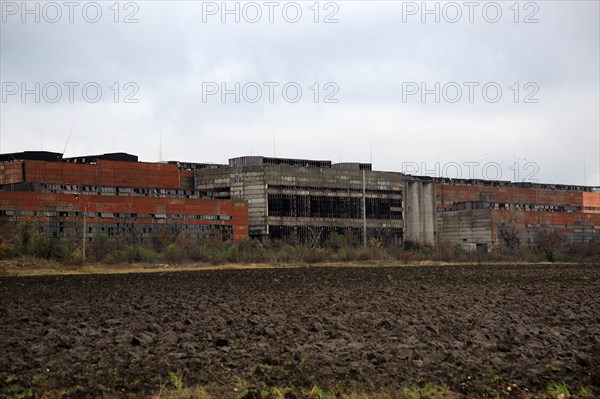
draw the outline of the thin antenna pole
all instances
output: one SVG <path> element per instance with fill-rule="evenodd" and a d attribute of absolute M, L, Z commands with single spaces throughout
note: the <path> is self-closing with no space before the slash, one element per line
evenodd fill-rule
<path fill-rule="evenodd" d="M 372 138 L 370 135 L 369 139 L 370 149 L 370 161 L 371 167 L 373 163 L 372 148 Z"/>
<path fill-rule="evenodd" d="M 162 162 L 162 128 L 160 128 L 159 131 L 159 161 Z"/>
<path fill-rule="evenodd" d="M 583 156 L 584 175 L 584 186 L 587 186 L 587 176 L 586 165 L 586 161 L 585 150 Z"/>
<path fill-rule="evenodd" d="M 341 163 L 342 159 L 343 147 L 343 142 L 342 142 L 340 147 L 339 160 L 338 162 Z"/>
<path fill-rule="evenodd" d="M 73 130 L 73 124 L 72 124 L 67 140 L 63 149 L 62 155 L 64 156 L 69 141 Z"/>

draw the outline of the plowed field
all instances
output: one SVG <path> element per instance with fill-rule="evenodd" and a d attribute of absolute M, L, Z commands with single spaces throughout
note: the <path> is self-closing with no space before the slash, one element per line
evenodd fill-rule
<path fill-rule="evenodd" d="M 574 394 L 583 388 L 600 398 L 600 268 L 593 266 L 512 266 L 314 268 L 227 270 L 110 275 L 85 275 L 0 278 L 0 396 L 12 397 L 22 394 L 41 397 L 44 393 L 67 397 L 151 397 L 161 388 L 169 385 L 169 371 L 180 376 L 186 386 L 203 386 L 215 397 L 238 397 L 244 387 L 292 387 L 300 396 L 314 385 L 328 391 L 382 392 L 404 386 L 441 386 L 460 398 L 526 398 L 544 394 L 551 383 L 565 383 Z"/>

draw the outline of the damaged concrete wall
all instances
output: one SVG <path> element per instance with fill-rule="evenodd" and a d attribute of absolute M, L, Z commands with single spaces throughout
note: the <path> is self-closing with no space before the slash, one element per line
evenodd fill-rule
<path fill-rule="evenodd" d="M 436 244 L 436 227 L 437 223 L 436 216 L 436 203 L 435 182 L 431 181 L 418 181 L 406 179 L 404 185 L 404 197 L 405 201 L 404 212 L 404 218 L 405 222 L 404 231 L 404 239 L 411 242 L 433 246 Z"/>

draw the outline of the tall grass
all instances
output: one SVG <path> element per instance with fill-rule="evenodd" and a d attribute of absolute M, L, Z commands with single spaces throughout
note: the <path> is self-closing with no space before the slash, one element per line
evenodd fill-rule
<path fill-rule="evenodd" d="M 217 265 L 229 263 L 252 264 L 256 263 L 277 264 L 317 264 L 327 262 L 393 262 L 410 263 L 426 261 L 457 262 L 540 262 L 548 259 L 548 249 L 523 246 L 499 249 L 489 253 L 467 252 L 457 245 L 439 243 L 435 248 L 406 241 L 402 247 L 385 246 L 382 241 L 372 238 L 365 249 L 356 238 L 334 233 L 328 235 L 319 246 L 255 240 L 249 239 L 238 243 L 226 242 L 209 238 L 199 241 L 184 231 L 174 236 L 165 234 L 158 235 L 147 242 L 135 242 L 122 237 L 110 238 L 102 234 L 96 234 L 86 248 L 86 261 L 111 264 L 126 263 L 156 263 L 176 265 L 190 262 Z M 0 259 L 24 256 L 58 261 L 64 263 L 81 263 L 82 257 L 81 239 L 49 238 L 35 221 L 26 221 L 15 227 L 10 235 L 0 236 Z M 590 243 L 563 244 L 555 248 L 553 259 L 559 261 L 592 262 L 600 263 L 600 239 Z"/>

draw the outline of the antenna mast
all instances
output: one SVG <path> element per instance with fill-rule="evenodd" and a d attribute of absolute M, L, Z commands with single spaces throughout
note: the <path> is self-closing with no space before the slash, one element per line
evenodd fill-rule
<path fill-rule="evenodd" d="M 586 165 L 586 161 L 585 150 L 583 156 L 584 175 L 584 186 L 587 186 L 587 176 Z"/>
<path fill-rule="evenodd" d="M 64 156 L 69 141 L 73 130 L 73 124 L 72 124 L 69 134 L 64 147 L 63 150 L 62 155 Z"/>

